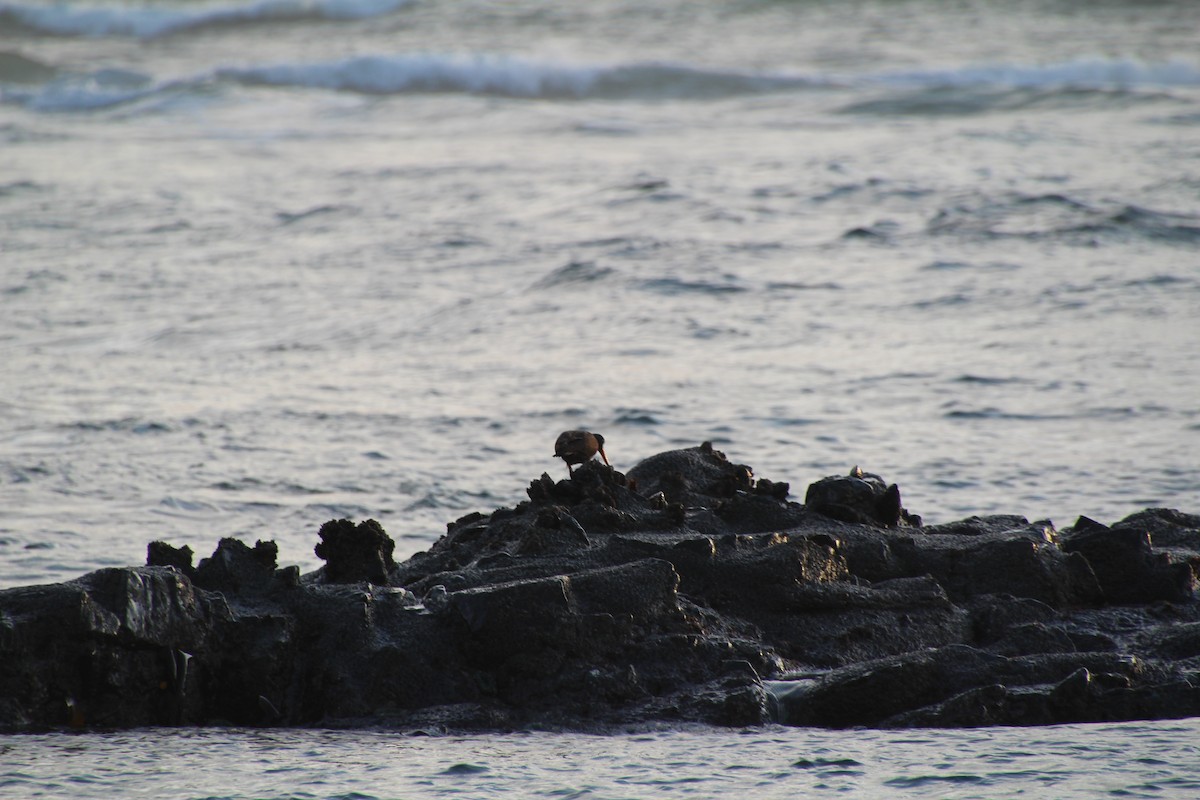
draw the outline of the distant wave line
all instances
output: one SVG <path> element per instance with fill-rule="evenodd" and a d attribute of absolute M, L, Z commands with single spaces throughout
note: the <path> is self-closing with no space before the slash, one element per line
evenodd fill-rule
<path fill-rule="evenodd" d="M 1090 58 L 1040 65 L 1002 64 L 982 64 L 931 70 L 915 70 L 888 72 L 869 78 L 869 82 L 893 86 L 917 88 L 946 88 L 986 86 L 1025 89 L 1070 87 L 1080 89 L 1104 89 L 1138 87 L 1200 86 L 1200 64 L 1178 60 L 1150 63 L 1132 59 L 1112 59 Z"/>
<path fill-rule="evenodd" d="M 4 64 L 0 62 L 0 101 L 46 111 L 86 110 L 123 104 L 161 93 L 194 90 L 218 84 L 328 90 L 380 95 L 423 93 L 461 93 L 536 99 L 710 99 L 760 93 L 840 88 L 900 88 L 962 86 L 989 89 L 995 85 L 1010 86 L 1015 82 L 1049 90 L 1079 86 L 1127 88 L 1131 86 L 1200 86 L 1200 66 L 1177 62 L 1146 64 L 1121 60 L 1074 62 L 1043 66 L 965 67 L 960 69 L 876 73 L 849 79 L 782 71 L 745 71 L 652 60 L 610 64 L 549 60 L 502 54 L 474 53 L 412 53 L 388 55 L 364 55 L 339 60 L 243 66 L 224 66 L 199 75 L 164 81 L 128 70 L 109 68 L 86 74 L 64 74 L 52 66 L 10 57 L 8 78 Z M 49 79 L 30 86 L 29 75 L 42 74 Z M 397 3 L 401 0 L 354 0 L 360 3 Z"/>
<path fill-rule="evenodd" d="M 323 88 L 377 94 L 456 92 L 536 98 L 673 96 L 702 98 L 813 86 L 813 80 L 795 75 L 732 71 L 653 61 L 613 65 L 559 62 L 495 54 L 445 54 L 431 53 L 389 56 L 361 56 L 334 62 L 220 69 L 217 77 L 249 84 Z"/>
<path fill-rule="evenodd" d="M 0 3 L 0 23 L 31 30 L 44 35 L 71 37 L 118 37 L 155 38 L 193 29 L 250 22 L 287 21 L 304 19 L 355 20 L 385 15 L 409 4 L 412 0 L 257 0 L 247 4 L 214 6 L 191 10 L 145 7 L 56 4 L 52 6 Z"/>
<path fill-rule="evenodd" d="M 222 83 L 252 86 L 319 89 L 378 95 L 426 93 L 461 93 L 536 99 L 628 99 L 673 97 L 683 99 L 700 99 L 792 89 L 813 85 L 809 79 L 793 76 L 718 70 L 655 62 L 610 65 L 554 62 L 505 55 L 432 53 L 383 56 L 360 56 L 338 61 L 221 68 L 195 76 L 157 82 L 151 76 L 129 70 L 105 69 L 85 74 L 63 74 L 48 65 L 35 64 L 54 79 L 36 86 L 17 80 L 6 87 L 3 69 L 0 64 L 0 103 L 12 103 L 43 111 L 89 110 L 133 102 L 161 93 L 185 91 Z M 22 62 L 20 69 L 28 74 L 31 64 Z"/>
<path fill-rule="evenodd" d="M 1042 66 L 1002 65 L 928 71 L 889 72 L 863 76 L 804 75 L 793 71 L 741 71 L 654 60 L 615 64 L 565 62 L 487 53 L 461 54 L 419 53 L 415 54 L 360 56 L 337 61 L 221 69 L 216 74 L 244 81 L 381 93 L 454 90 L 523 96 L 611 94 L 673 88 L 680 94 L 749 93 L 792 89 L 884 85 L 1040 87 L 1109 88 L 1123 86 L 1200 86 L 1200 66 L 1177 61 L 1154 64 L 1129 61 L 1080 61 Z"/>

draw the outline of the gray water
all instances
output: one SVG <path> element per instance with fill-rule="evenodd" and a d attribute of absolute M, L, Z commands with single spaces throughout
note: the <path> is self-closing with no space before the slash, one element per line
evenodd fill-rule
<path fill-rule="evenodd" d="M 0 796 L 28 798 L 155 798 L 160 800 L 212 798 L 327 798 L 331 800 L 428 797 L 473 798 L 515 797 L 586 798 L 715 797 L 1008 798 L 1023 796 L 1067 800 L 1104 798 L 1194 798 L 1200 790 L 1200 722 L 1184 722 L 956 731 L 868 731 L 838 732 L 772 728 L 760 730 L 646 732 L 604 737 L 541 733 L 434 738 L 367 731 L 138 731 L 100 735 L 57 734 L 0 739 Z"/>
<path fill-rule="evenodd" d="M 530 479 L 564 472 L 550 445 L 563 428 L 601 430 L 617 467 L 627 469 L 652 453 L 709 440 L 763 477 L 790 482 L 797 500 L 811 481 L 858 465 L 899 483 L 907 508 L 933 522 L 997 511 L 1068 525 L 1080 514 L 1111 522 L 1145 506 L 1200 507 L 1200 320 L 1200 60 L 1194 48 L 1200 8 L 1191 3 L 724 2 L 543 4 L 282 0 L 272 3 L 0 4 L 0 586 L 60 580 L 103 566 L 139 563 L 154 537 L 209 554 L 221 536 L 278 541 L 281 561 L 315 569 L 315 530 L 330 517 L 377 518 L 406 554 L 425 548 L 459 515 L 519 502 Z"/>
<path fill-rule="evenodd" d="M 282 563 L 315 569 L 315 530 L 329 518 L 378 519 L 404 556 L 428 547 L 457 516 L 520 502 L 530 479 L 565 472 L 550 454 L 558 431 L 581 426 L 602 432 L 618 469 L 663 450 L 707 441 L 803 498 L 807 484 L 856 465 L 899 483 L 906 508 L 935 523 L 983 513 L 1015 513 L 1068 526 L 1080 513 L 1108 523 L 1149 505 L 1200 509 L 1200 66 L 1197 3 L 679 0 L 559 4 L 381 0 L 253 0 L 60 3 L 0 0 L 0 587 L 64 580 L 99 567 L 141 563 L 152 538 L 210 553 L 222 536 L 276 540 Z M 137 732 L 129 735 L 6 739 L 7 758 L 52 754 L 75 765 L 60 774 L 32 765 L 34 779 L 112 794 L 112 780 L 167 782 L 182 796 L 290 796 L 312 778 L 302 753 L 348 765 L 343 794 L 409 762 L 431 792 L 522 791 L 519 761 L 539 764 L 538 791 L 624 796 L 623 780 L 667 780 L 652 791 L 726 794 L 724 780 L 802 789 L 816 782 L 865 794 L 1015 792 L 991 773 L 1029 772 L 1020 791 L 1047 796 L 1041 772 L 1059 770 L 1049 793 L 1164 792 L 1195 775 L 1190 751 L 1157 763 L 1121 760 L 1109 784 L 1090 783 L 1096 752 L 1123 751 L 1190 726 L 1057 729 L 1049 767 L 1040 747 L 1001 765 L 977 732 L 925 737 L 897 762 L 891 733 L 662 734 L 643 740 L 536 737 L 425 741 L 371 734 Z M 240 783 L 234 756 L 258 749 L 302 773 L 257 771 L 253 791 Z M 824 757 L 857 761 L 844 775 L 795 763 Z M 112 765 L 143 751 L 161 756 L 130 771 Z M 699 782 L 671 785 L 670 758 Z M 1038 733 L 989 732 L 1017 745 Z M 559 752 L 583 766 L 551 770 Z M 961 748 L 950 767 L 940 743 Z"/>

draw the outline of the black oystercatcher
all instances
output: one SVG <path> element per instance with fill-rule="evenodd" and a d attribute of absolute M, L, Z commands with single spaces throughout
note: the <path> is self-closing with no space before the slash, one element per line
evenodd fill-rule
<path fill-rule="evenodd" d="M 572 464 L 581 464 L 593 458 L 598 452 L 606 465 L 610 465 L 604 452 L 604 437 L 584 430 L 572 430 L 561 433 L 555 442 L 555 456 L 563 459 L 568 467 L 569 475 L 573 475 Z"/>

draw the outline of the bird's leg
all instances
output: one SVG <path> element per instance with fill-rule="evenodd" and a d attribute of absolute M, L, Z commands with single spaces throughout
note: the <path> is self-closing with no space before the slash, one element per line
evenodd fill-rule
<path fill-rule="evenodd" d="M 568 461 L 567 463 L 568 471 L 570 479 L 571 478 L 573 478 L 573 471 L 570 463 Z"/>

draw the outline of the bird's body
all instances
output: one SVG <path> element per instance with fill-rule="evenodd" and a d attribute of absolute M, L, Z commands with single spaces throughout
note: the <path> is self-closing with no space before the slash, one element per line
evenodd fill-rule
<path fill-rule="evenodd" d="M 610 465 L 604 452 L 604 437 L 584 430 L 572 430 L 561 433 L 555 442 L 555 456 L 563 459 L 568 467 L 569 475 L 573 475 L 572 465 L 581 464 L 593 458 L 598 452 L 603 459 L 605 464 Z"/>

